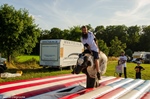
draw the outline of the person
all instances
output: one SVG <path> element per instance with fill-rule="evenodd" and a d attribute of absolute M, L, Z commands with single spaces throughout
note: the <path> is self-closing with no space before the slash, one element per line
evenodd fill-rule
<path fill-rule="evenodd" d="M 141 65 L 140 67 L 141 62 L 139 60 L 137 63 L 137 66 L 134 68 L 136 72 L 135 77 L 136 75 L 136 79 L 141 79 L 141 71 L 144 70 L 145 70 Z"/>
<path fill-rule="evenodd" d="M 125 56 L 125 52 L 123 51 L 121 51 L 121 57 L 120 55 L 118 62 L 119 60 L 120 64 L 122 64 L 123 68 L 124 66 L 123 70 L 124 69 L 123 71 L 124 75 L 124 78 L 127 78 L 127 67 L 126 69 L 127 65 L 126 67 L 127 57 Z M 119 77 L 121 77 L 122 73 L 119 73 Z"/>
<path fill-rule="evenodd" d="M 123 69 L 124 71 L 122 63 L 118 60 L 117 64 L 118 63 L 116 66 L 116 72 L 119 77 L 121 77 L 120 73 L 123 73 Z"/>
<path fill-rule="evenodd" d="M 81 28 L 82 32 L 81 42 L 83 43 L 84 47 L 88 49 L 90 51 L 94 58 L 95 68 L 96 66 L 97 75 L 98 79 L 102 79 L 100 78 L 100 74 L 99 59 L 99 49 L 97 43 L 96 38 L 92 32 L 89 32 L 86 26 L 82 26 Z"/>

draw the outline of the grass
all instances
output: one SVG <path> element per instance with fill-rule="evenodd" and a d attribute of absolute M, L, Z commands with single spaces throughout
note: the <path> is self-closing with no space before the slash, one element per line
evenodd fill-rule
<path fill-rule="evenodd" d="M 39 61 L 39 56 L 35 55 L 22 55 L 24 56 L 20 56 L 16 57 L 16 61 L 22 63 L 23 63 L 32 59 L 33 60 Z"/>
<path fill-rule="evenodd" d="M 70 74 L 71 72 L 71 70 L 67 69 L 66 68 L 61 71 L 57 69 L 44 69 L 41 67 L 40 67 L 38 62 L 39 60 L 39 56 L 21 56 L 17 57 L 17 63 L 16 63 L 9 65 L 9 69 L 5 72 L 15 73 L 17 70 L 21 70 L 23 71 L 23 75 L 21 77 L 9 78 L 0 79 L 0 82 L 6 82 L 18 80 L 24 80 L 36 78 L 40 78 L 50 76 L 65 74 Z M 115 66 L 117 65 L 117 61 L 114 59 L 110 59 L 108 63 L 107 70 L 105 74 L 103 75 L 106 76 L 117 76 L 113 74 L 115 74 Z M 134 67 L 137 65 L 134 63 L 127 63 L 127 77 L 130 78 L 135 78 L 135 72 Z M 142 71 L 142 79 L 146 80 L 150 80 L 150 71 L 149 73 L 150 68 L 150 64 L 141 64 L 145 69 L 146 70 Z M 12 65 L 14 66 L 11 66 Z"/>
<path fill-rule="evenodd" d="M 35 70 L 31 69 L 23 69 L 22 72 L 23 70 L 23 75 L 19 77 L 5 78 L 0 79 L 0 82 L 6 82 L 20 80 L 27 80 L 35 78 L 41 78 L 49 76 L 54 76 L 64 74 L 68 74 L 72 71 L 70 70 L 65 70 L 59 71 L 61 70 L 54 70 L 46 69 L 40 68 L 42 69 L 33 69 Z M 15 73 L 16 71 L 16 69 L 11 69 L 9 70 L 11 73 Z"/>
<path fill-rule="evenodd" d="M 117 65 L 117 61 L 109 61 L 107 69 L 107 73 L 106 71 L 105 76 L 114 76 L 115 72 L 115 66 Z M 132 63 L 127 63 L 127 77 L 130 78 L 135 78 L 135 72 L 134 67 L 138 64 Z M 142 65 L 145 69 L 145 70 L 141 72 L 142 78 L 142 79 L 146 80 L 150 80 L 150 71 L 149 73 L 150 68 L 150 64 L 141 64 L 141 67 Z M 124 76 L 123 74 L 122 78 Z"/>

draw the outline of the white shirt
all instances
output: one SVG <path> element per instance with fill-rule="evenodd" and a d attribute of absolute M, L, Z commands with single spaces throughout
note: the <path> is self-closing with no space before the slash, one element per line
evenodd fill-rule
<path fill-rule="evenodd" d="M 121 61 L 127 61 L 127 57 L 124 55 L 125 56 L 120 56 L 119 59 Z M 126 66 L 126 62 L 122 64 L 125 68 Z"/>
<path fill-rule="evenodd" d="M 81 41 L 83 44 L 87 44 L 86 43 L 90 46 L 91 50 L 98 52 L 99 50 L 94 40 L 95 37 L 92 32 L 88 32 L 88 38 L 87 39 L 83 39 L 81 36 Z"/>

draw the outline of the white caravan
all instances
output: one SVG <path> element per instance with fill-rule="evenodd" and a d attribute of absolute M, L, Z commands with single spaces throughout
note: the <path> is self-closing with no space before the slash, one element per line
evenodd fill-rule
<path fill-rule="evenodd" d="M 78 57 L 79 56 L 75 55 L 68 56 L 72 53 L 82 53 L 82 52 L 84 49 L 84 47 L 82 43 L 80 42 L 73 41 L 60 39 L 52 39 L 48 40 L 41 40 L 40 43 L 40 65 L 44 67 L 42 68 L 48 67 L 46 66 L 51 67 L 58 68 L 62 69 L 62 67 L 68 67 L 66 66 L 74 67 L 72 66 L 76 65 L 76 62 Z"/>

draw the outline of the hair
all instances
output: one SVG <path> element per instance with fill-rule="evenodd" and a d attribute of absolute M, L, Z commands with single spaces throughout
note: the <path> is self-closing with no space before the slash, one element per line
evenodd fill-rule
<path fill-rule="evenodd" d="M 88 34 L 86 34 L 82 33 L 82 37 L 83 39 L 87 39 L 88 38 Z M 87 29 L 87 27 L 86 26 L 82 26 L 81 29 L 82 30 L 83 29 Z"/>
<path fill-rule="evenodd" d="M 120 52 L 125 54 L 125 51 L 122 51 Z"/>
<path fill-rule="evenodd" d="M 87 26 L 83 25 L 81 28 L 81 29 L 86 28 L 87 30 Z"/>

